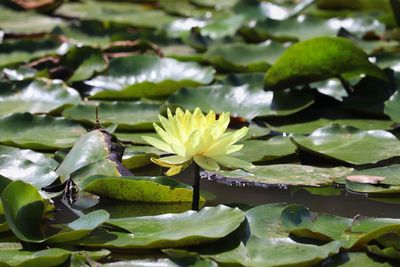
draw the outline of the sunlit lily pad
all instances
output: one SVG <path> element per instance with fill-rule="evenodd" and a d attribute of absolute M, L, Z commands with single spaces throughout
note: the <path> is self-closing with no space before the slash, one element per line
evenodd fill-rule
<path fill-rule="evenodd" d="M 274 137 L 266 141 L 264 140 L 251 140 L 240 142 L 244 145 L 242 149 L 237 152 L 233 153 L 232 156 L 251 162 L 259 162 L 279 159 L 280 158 L 287 157 L 295 154 L 296 146 L 292 144 L 289 138 L 282 137 Z"/>
<path fill-rule="evenodd" d="M 250 120 L 259 116 L 283 116 L 295 113 L 311 105 L 314 101 L 313 96 L 307 92 L 295 90 L 285 90 L 274 92 L 270 91 L 266 92 L 259 87 L 245 84 L 240 86 L 218 85 L 214 85 L 205 87 L 191 88 L 185 88 L 172 95 L 168 100 L 169 104 L 177 105 L 187 109 L 193 110 L 197 107 L 206 112 L 212 109 L 218 113 L 229 111 L 232 117 L 241 117 Z"/>
<path fill-rule="evenodd" d="M 237 208 L 231 208 L 221 205 L 214 207 L 208 207 L 204 208 L 198 212 L 191 211 L 175 214 L 167 214 L 155 216 L 136 217 L 116 219 L 112 219 L 107 222 L 111 225 L 125 229 L 132 233 L 116 232 L 99 232 L 81 240 L 79 245 L 93 247 L 122 248 L 159 248 L 176 247 L 199 244 L 216 240 L 225 236 L 232 232 L 242 223 L 245 218 L 244 213 Z"/>
<path fill-rule="evenodd" d="M 150 159 L 152 158 L 150 157 L 158 157 L 167 153 L 156 148 L 148 146 L 129 146 L 125 148 L 125 149 L 122 162 L 124 166 L 130 169 L 138 168 L 152 163 Z"/>
<path fill-rule="evenodd" d="M 337 77 L 352 76 L 359 74 L 363 74 L 382 79 L 386 79 L 385 74 L 375 65 L 369 62 L 367 54 L 361 49 L 352 44 L 352 42 L 344 38 L 324 37 L 318 37 L 294 45 L 288 48 L 268 71 L 265 78 L 265 83 L 267 87 L 278 88 L 284 88 Z"/>
<path fill-rule="evenodd" d="M 400 115 L 399 117 L 400 109 L 400 93 L 397 91 L 389 100 L 385 102 L 385 114 L 386 114 L 394 121 L 398 123 L 400 123 Z"/>
<path fill-rule="evenodd" d="M 4 42 L 0 42 L 0 68 L 14 65 L 18 63 L 25 63 L 37 58 L 44 56 L 56 54 L 57 50 L 60 46 L 60 43 L 54 40 L 48 39 L 30 40 L 26 40 L 21 40 L 10 41 Z"/>
<path fill-rule="evenodd" d="M 16 113 L 10 115 L 4 116 L 0 118 L 0 128 L 2 129 L 2 133 L 0 136 L 0 143 L 26 148 L 44 150 L 54 150 L 60 148 L 70 148 L 80 136 L 87 131 L 80 125 L 78 123 L 61 118 L 56 118 L 48 116 L 38 115 L 32 115 L 28 113 Z"/>
<path fill-rule="evenodd" d="M 79 180 L 91 175 L 98 175 L 102 174 L 107 175 L 118 176 L 123 173 L 130 174 L 130 172 L 123 167 L 119 160 L 122 158 L 123 149 L 121 145 L 113 140 L 111 135 L 101 130 L 93 130 L 81 136 L 79 139 L 74 145 L 56 171 L 60 176 L 61 180 L 65 181 L 72 176 L 79 176 L 79 179 L 75 177 L 75 182 L 79 183 Z M 81 175 L 83 171 L 85 175 Z"/>
<path fill-rule="evenodd" d="M 313 132 L 307 137 L 295 136 L 294 141 L 299 148 L 322 156 L 336 159 L 356 165 L 360 165 L 379 162 L 385 160 L 391 159 L 399 156 L 400 152 L 400 142 L 394 135 L 386 131 L 378 130 L 362 131 L 356 128 L 346 126 L 334 125 L 321 128 Z"/>
<path fill-rule="evenodd" d="M 352 219 L 326 214 L 311 213 L 308 209 L 300 205 L 289 205 L 282 213 L 282 222 L 290 232 L 298 236 L 315 238 L 327 241 L 334 240 L 341 242 L 344 248 L 348 248 L 361 246 L 378 237 L 385 233 L 396 232 L 400 230 L 400 219 L 378 218 L 356 217 Z"/>
<path fill-rule="evenodd" d="M 24 150 L 12 147 L 9 147 L 0 145 L 0 175 L 12 180 L 21 180 L 27 183 L 29 183 L 40 189 L 45 186 L 49 185 L 57 179 L 58 175 L 54 171 L 59 164 L 54 160 L 46 157 L 43 154 L 35 152 L 31 150 Z"/>
<path fill-rule="evenodd" d="M 97 99 L 127 99 L 148 96 L 153 96 L 168 95 L 185 86 L 195 86 L 210 83 L 213 78 L 214 70 L 209 67 L 202 67 L 196 63 L 190 62 L 180 62 L 176 60 L 168 58 L 160 58 L 153 56 L 139 55 L 141 56 L 132 56 L 120 58 L 115 58 L 110 60 L 109 67 L 107 72 L 84 83 L 95 87 L 91 97 Z"/>
<path fill-rule="evenodd" d="M 308 134 L 320 128 L 328 126 L 335 124 L 355 127 L 361 130 L 388 130 L 392 128 L 393 122 L 389 120 L 379 120 L 357 119 L 345 119 L 331 120 L 324 118 L 320 119 L 307 122 L 278 126 L 272 126 L 272 129 L 282 132 L 298 134 Z"/>
<path fill-rule="evenodd" d="M 273 165 L 257 166 L 254 168 L 246 171 L 242 170 L 228 171 L 221 171 L 211 172 L 211 174 L 216 174 L 218 180 L 235 181 L 252 184 L 259 186 L 278 185 L 316 186 L 331 185 L 334 181 L 336 179 L 350 173 L 352 169 L 343 167 L 331 168 L 322 168 L 304 165 L 288 164 L 279 164 L 277 165 Z"/>
<path fill-rule="evenodd" d="M 0 264 L 7 266 L 25 266 L 29 267 L 40 266 L 56 266 L 60 265 L 66 261 L 70 255 L 70 252 L 66 250 L 58 248 L 49 248 L 44 250 L 38 251 L 33 251 L 13 249 L 0 249 Z"/>
<path fill-rule="evenodd" d="M 328 19 L 311 16 L 306 16 L 302 15 L 297 17 L 293 17 L 282 21 L 276 20 L 262 20 L 244 27 L 241 31 L 247 39 L 254 41 L 263 41 L 269 39 L 273 39 L 289 41 L 299 40 L 302 41 L 319 36 L 336 36 L 340 28 L 343 28 L 354 34 L 362 35 L 366 32 L 371 31 L 375 31 L 378 33 L 384 33 L 384 25 L 376 19 L 372 17 L 360 17 L 338 18 L 332 18 Z"/>
<path fill-rule="evenodd" d="M 118 124 L 118 129 L 123 130 L 153 130 L 153 123 L 158 122 L 158 118 L 160 106 L 156 104 L 137 102 L 116 102 L 108 103 L 104 102 L 99 104 L 82 104 L 66 110 L 63 112 L 63 116 L 68 119 L 81 121 L 86 123 L 95 124 L 96 122 L 96 105 L 99 110 L 99 117 L 101 124 L 105 127 L 114 124 Z"/>
<path fill-rule="evenodd" d="M 2 6 L 0 10 L 0 29 L 8 33 L 30 34 L 35 33 L 50 32 L 55 26 L 62 25 L 63 21 L 61 19 L 43 15 L 41 15 L 35 12 L 18 12 L 8 8 Z M 29 27 L 26 26 L 29 25 Z"/>
<path fill-rule="evenodd" d="M 257 45 L 236 43 L 238 44 L 230 44 L 219 46 L 212 46 L 204 55 L 204 59 L 219 69 L 227 71 L 250 72 L 259 72 L 266 71 L 275 61 L 286 48 L 283 44 L 273 42 L 273 43 Z"/>
<path fill-rule="evenodd" d="M 60 81 L 54 80 L 56 81 L 42 79 L 40 80 L 35 80 L 31 81 L 27 80 L 19 82 L 0 82 L 1 89 L 0 94 L 0 115 L 4 115 L 10 113 L 22 112 L 39 113 L 49 113 L 80 102 L 80 98 L 79 93 Z"/>
<path fill-rule="evenodd" d="M 105 23 L 109 23 L 111 22 L 140 27 L 156 28 L 160 28 L 172 21 L 173 21 L 174 17 L 172 17 L 160 10 L 149 10 L 144 6 L 131 3 L 119 3 L 107 1 L 100 2 L 94 1 L 86 0 L 81 2 L 71 2 L 63 4 L 56 12 L 57 14 L 69 17 L 75 17 L 85 19 L 99 20 Z"/>
<path fill-rule="evenodd" d="M 92 176 L 80 181 L 79 187 L 83 190 L 107 198 L 129 201 L 142 202 L 192 202 L 192 187 L 167 177 L 142 177 L 138 176 L 126 177 Z M 205 202 L 203 198 L 201 202 Z"/>

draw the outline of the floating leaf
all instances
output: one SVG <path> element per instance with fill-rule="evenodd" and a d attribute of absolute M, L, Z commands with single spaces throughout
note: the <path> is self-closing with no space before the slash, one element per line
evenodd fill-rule
<path fill-rule="evenodd" d="M 153 56 L 138 55 L 120 58 L 115 58 L 110 61 L 108 71 L 104 74 L 98 76 L 91 80 L 85 82 L 86 84 L 96 87 L 91 97 L 95 99 L 125 99 L 153 96 L 169 95 L 181 88 L 187 86 L 195 86 L 210 83 L 213 78 L 214 70 L 209 67 L 204 67 L 192 62 L 181 62 L 168 58 L 160 58 Z"/>
<path fill-rule="evenodd" d="M 39 189 L 49 185 L 57 179 L 58 175 L 54 171 L 58 165 L 56 161 L 50 158 L 46 158 L 43 154 L 35 152 L 31 150 L 24 150 L 12 147 L 9 147 L 0 145 L 0 175 L 12 180 L 20 180 L 33 185 Z"/>
<path fill-rule="evenodd" d="M 399 117 L 400 109 L 400 95 L 399 91 L 398 91 L 394 93 L 389 100 L 385 102 L 385 107 L 384 111 L 386 115 L 390 116 L 390 118 L 394 121 L 398 123 L 400 123 L 400 115 Z"/>
<path fill-rule="evenodd" d="M 400 150 L 400 143 L 394 135 L 386 131 L 378 130 L 362 131 L 352 127 L 346 126 L 334 125 L 319 129 L 313 132 L 307 137 L 294 136 L 294 141 L 299 148 L 322 156 L 336 159 L 356 165 L 360 165 L 378 162 L 398 157 Z"/>
<path fill-rule="evenodd" d="M 101 2 L 86 0 L 78 3 L 71 2 L 63 4 L 56 12 L 56 14 L 71 17 L 75 17 L 88 20 L 99 20 L 105 23 L 118 23 L 133 26 L 152 28 L 160 28 L 174 20 L 174 17 L 170 16 L 161 10 L 148 10 L 145 6 L 131 3 L 111 2 Z"/>
<path fill-rule="evenodd" d="M 19 12 L 6 8 L 3 5 L 0 10 L 0 29 L 4 30 L 7 33 L 30 34 L 37 33 L 50 32 L 55 26 L 62 25 L 63 23 L 62 19 L 41 15 L 35 12 L 25 11 L 27 12 Z M 26 26 L 29 25 L 29 27 Z"/>
<path fill-rule="evenodd" d="M 125 149 L 122 162 L 123 164 L 126 168 L 131 169 L 138 168 L 146 165 L 151 164 L 151 158 L 154 157 L 158 157 L 166 154 L 166 152 L 150 146 L 130 146 Z"/>
<path fill-rule="evenodd" d="M 159 248 L 185 246 L 199 244 L 219 239 L 227 235 L 233 231 L 242 223 L 245 218 L 244 213 L 240 210 L 220 205 L 216 207 L 208 207 L 204 208 L 198 212 L 191 211 L 175 214 L 166 214 L 155 216 L 136 217 L 116 219 L 111 219 L 108 223 L 119 228 L 125 229 L 132 233 L 114 232 L 99 232 L 81 240 L 79 245 L 90 247 L 130 248 Z"/>
<path fill-rule="evenodd" d="M 143 202 L 192 202 L 192 191 L 191 187 L 187 185 L 170 178 L 164 177 L 139 177 L 141 176 L 122 177 L 96 176 L 92 176 L 80 181 L 80 186 L 83 190 L 106 198 L 130 201 Z M 205 202 L 203 198 L 201 202 Z"/>
<path fill-rule="evenodd" d="M 334 180 L 351 172 L 352 169 L 343 167 L 331 168 L 322 168 L 304 165 L 288 164 L 281 164 L 277 165 L 256 166 L 255 168 L 246 171 L 242 170 L 228 171 L 221 171 L 211 172 L 212 174 L 216 174 L 218 179 L 230 181 L 235 181 L 252 184 L 259 186 L 275 185 L 318 186 L 333 184 Z"/>
<path fill-rule="evenodd" d="M 60 175 L 61 181 L 65 181 L 71 177 L 71 174 L 76 173 L 72 176 L 79 176 L 79 171 L 85 173 L 85 175 L 81 175 L 81 179 L 82 179 L 90 175 L 100 174 L 117 176 L 123 173 L 130 174 L 130 172 L 123 167 L 120 161 L 122 159 L 123 149 L 122 145 L 117 140 L 113 140 L 112 136 L 103 130 L 94 130 L 81 136 L 67 155 L 56 171 Z M 79 183 L 77 177 L 75 182 Z"/>
<path fill-rule="evenodd" d="M 56 266 L 60 265 L 66 261 L 71 253 L 66 250 L 58 248 L 47 248 L 47 249 L 39 251 L 34 252 L 14 249 L 0 249 L 0 263 L 4 266 L 25 266 L 29 267 L 40 266 Z"/>
<path fill-rule="evenodd" d="M 279 43 L 273 42 L 273 43 L 257 45 L 236 43 L 238 44 L 230 44 L 218 46 L 214 46 L 207 50 L 203 57 L 207 61 L 219 69 L 227 71 L 256 72 L 264 72 L 269 68 L 286 48 L 285 46 Z"/>
<path fill-rule="evenodd" d="M 375 65 L 369 62 L 367 56 L 364 51 L 354 45 L 350 41 L 343 38 L 323 37 L 318 37 L 294 45 L 288 48 L 276 62 L 268 71 L 265 77 L 265 86 L 273 88 L 285 88 L 336 77 L 348 77 L 360 74 L 365 74 L 382 79 L 387 79 L 382 71 Z"/>
<path fill-rule="evenodd" d="M 68 119 L 81 121 L 92 124 L 96 124 L 96 106 L 99 110 L 99 117 L 101 124 L 105 127 L 109 126 L 113 124 L 118 124 L 118 129 L 123 130 L 154 130 L 153 123 L 159 121 L 158 117 L 160 106 L 157 104 L 137 102 L 115 102 L 109 103 L 103 102 L 99 104 L 82 104 L 66 110 L 63 112 L 63 116 Z"/>
<path fill-rule="evenodd" d="M 307 134 L 311 133 L 319 128 L 330 126 L 335 124 L 339 125 L 355 127 L 361 130 L 389 130 L 393 124 L 393 122 L 388 120 L 380 120 L 358 119 L 342 119 L 332 120 L 321 118 L 321 119 L 300 123 L 278 126 L 272 126 L 271 128 L 277 131 L 289 133 L 300 134 Z"/>
<path fill-rule="evenodd" d="M 193 110 L 197 107 L 206 112 L 212 109 L 216 112 L 220 113 L 229 111 L 232 117 L 241 117 L 250 120 L 259 116 L 283 116 L 295 113 L 311 105 L 314 101 L 313 96 L 307 92 L 295 90 L 285 90 L 274 92 L 270 91 L 266 92 L 259 87 L 245 84 L 240 86 L 218 85 L 214 85 L 205 87 L 191 88 L 186 88 L 182 89 L 173 95 L 168 99 L 169 104 L 177 105 L 187 109 Z"/>
<path fill-rule="evenodd" d="M 57 118 L 41 115 L 34 115 L 27 113 L 16 113 L 10 115 L 4 116 L 0 118 L 0 128 L 2 129 L 2 133 L 0 137 L 0 143 L 26 148 L 44 150 L 53 150 L 61 148 L 70 148 L 80 136 L 87 131 L 80 125 L 78 123 L 61 118 Z"/>
<path fill-rule="evenodd" d="M 31 80 L 27 80 L 15 82 L 0 82 L 2 89 L 0 92 L 0 115 L 19 112 L 42 113 L 49 113 L 61 110 L 66 107 L 80 102 L 80 98 L 79 93 L 60 81 L 55 80 L 55 81 L 44 79 L 29 81 Z"/>
<path fill-rule="evenodd" d="M 18 63 L 25 63 L 37 58 L 43 57 L 43 56 L 55 54 L 60 45 L 60 43 L 50 39 L 41 39 L 33 41 L 34 40 L 25 40 L 23 39 L 14 41 L 0 42 L 0 68 L 14 65 Z M 24 23 L 24 27 L 30 29 L 27 27 Z"/>
<path fill-rule="evenodd" d="M 352 219 L 326 214 L 311 213 L 308 209 L 300 205 L 289 205 L 282 213 L 282 222 L 291 233 L 303 237 L 315 238 L 326 241 L 336 240 L 341 242 L 343 247 L 349 249 L 349 248 L 362 246 L 377 237 L 385 233 L 398 232 L 400 228 L 400 219 L 378 218 L 356 217 Z"/>
<path fill-rule="evenodd" d="M 273 137 L 266 141 L 262 140 L 251 140 L 240 142 L 244 145 L 242 149 L 237 152 L 233 153 L 232 156 L 251 162 L 259 162 L 279 159 L 282 158 L 294 155 L 295 154 L 296 146 L 292 144 L 289 138 L 281 137 Z"/>

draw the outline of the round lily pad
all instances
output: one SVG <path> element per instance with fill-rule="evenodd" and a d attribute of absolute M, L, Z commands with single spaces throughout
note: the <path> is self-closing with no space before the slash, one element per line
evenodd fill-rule
<path fill-rule="evenodd" d="M 115 102 L 109 103 L 105 102 L 97 105 L 95 104 L 82 104 L 66 110 L 64 110 L 63 115 L 66 119 L 76 120 L 92 124 L 96 124 L 96 106 L 98 107 L 99 113 L 99 119 L 102 126 L 106 127 L 110 125 L 117 124 L 119 130 L 154 130 L 153 123 L 159 121 L 158 117 L 160 105 L 156 104 L 137 102 Z"/>
<path fill-rule="evenodd" d="M 301 149 L 326 157 L 332 158 L 355 165 L 372 164 L 382 161 L 398 157 L 400 154 L 400 142 L 394 135 L 386 131 L 380 130 L 363 131 L 349 126 L 334 125 L 321 128 L 313 132 L 308 137 L 294 136 L 293 138 L 297 146 Z"/>
<path fill-rule="evenodd" d="M 27 113 L 16 113 L 10 115 L 4 116 L 0 118 L 0 128 L 2 129 L 2 133 L 0 136 L 0 143 L 26 148 L 42 150 L 55 150 L 61 148 L 70 148 L 80 136 L 87 131 L 78 123 L 62 118 L 58 118 L 42 115 L 34 115 Z"/>

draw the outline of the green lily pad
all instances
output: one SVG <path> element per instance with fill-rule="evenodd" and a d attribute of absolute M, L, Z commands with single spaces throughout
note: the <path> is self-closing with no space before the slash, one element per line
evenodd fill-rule
<path fill-rule="evenodd" d="M 242 149 L 237 152 L 233 153 L 232 156 L 251 162 L 260 162 L 274 160 L 281 158 L 290 156 L 295 154 L 296 147 L 288 138 L 277 136 L 278 137 L 273 137 L 266 141 L 262 140 L 247 140 L 240 143 L 244 145 Z"/>
<path fill-rule="evenodd" d="M 180 62 L 176 60 L 168 58 L 159 58 L 155 56 L 138 55 L 120 58 L 115 58 L 110 60 L 109 67 L 107 72 L 84 83 L 96 87 L 91 97 L 95 99 L 122 99 L 124 100 L 133 98 L 154 96 L 169 95 L 181 88 L 187 86 L 195 86 L 210 83 L 213 78 L 214 70 L 209 67 L 202 67 L 196 63 L 190 62 Z"/>
<path fill-rule="evenodd" d="M 112 219 L 108 221 L 110 225 L 125 229 L 131 233 L 115 232 L 107 232 L 97 233 L 85 238 L 80 241 L 80 245 L 87 247 L 131 248 L 161 248 L 176 247 L 199 244 L 219 239 L 227 235 L 233 231 L 244 221 L 245 217 L 243 212 L 236 208 L 231 208 L 221 205 L 214 207 L 208 207 L 204 208 L 198 212 L 191 211 L 175 214 L 166 214 L 155 216 L 136 217 L 116 219 Z"/>
<path fill-rule="evenodd" d="M 131 143 L 137 145 L 148 145 L 148 143 L 142 139 L 142 136 L 150 136 L 155 138 L 158 137 L 158 134 L 154 132 L 116 132 L 114 133 L 117 138 L 123 142 Z"/>
<path fill-rule="evenodd" d="M 82 47 L 74 47 L 68 50 L 67 54 L 64 55 L 61 59 L 61 64 L 70 68 L 74 70 L 73 75 L 67 80 L 70 82 L 76 82 L 85 80 L 91 78 L 95 74 L 99 73 L 103 71 L 107 68 L 107 63 L 105 58 L 100 50 L 90 47 L 84 46 Z"/>
<path fill-rule="evenodd" d="M 0 128 L 2 129 L 2 133 L 0 137 L 0 143 L 8 145 L 19 146 L 17 147 L 44 150 L 53 150 L 61 148 L 70 148 L 81 135 L 87 132 L 82 126 L 75 122 L 67 120 L 63 118 L 57 118 L 41 115 L 34 115 L 27 113 L 16 113 L 10 115 L 4 116 L 0 118 Z"/>
<path fill-rule="evenodd" d="M 216 112 L 220 113 L 229 111 L 232 117 L 241 117 L 250 120 L 256 117 L 263 116 L 283 116 L 292 114 L 304 109 L 311 105 L 314 101 L 313 96 L 309 93 L 305 91 L 293 90 L 283 90 L 275 92 L 270 91 L 266 92 L 259 87 L 248 84 L 238 86 L 220 85 L 213 85 L 205 87 L 191 88 L 184 88 L 177 92 L 168 99 L 169 104 L 179 106 L 183 108 L 193 110 L 197 107 L 206 112 L 212 109 Z"/>
<path fill-rule="evenodd" d="M 60 227 L 62 229 L 57 233 L 48 237 L 46 241 L 50 243 L 62 243 L 74 241 L 82 238 L 86 236 L 93 230 L 102 224 L 106 222 L 109 218 L 109 213 L 103 210 L 97 210 L 90 213 L 86 214 L 82 216 L 76 220 L 64 226 Z"/>
<path fill-rule="evenodd" d="M 139 177 L 141 176 L 123 177 L 97 176 L 92 176 L 80 181 L 79 187 L 83 190 L 99 196 L 108 198 L 128 201 L 141 202 L 192 202 L 192 187 L 170 178 L 164 177 Z M 206 200 L 202 199 L 202 203 Z"/>
<path fill-rule="evenodd" d="M 0 115 L 5 115 L 5 114 L 21 112 L 40 113 L 49 113 L 61 110 L 66 107 L 80 102 L 80 98 L 79 93 L 60 81 L 55 81 L 44 79 L 30 81 L 30 80 L 11 82 L 0 82 L 2 89 L 0 92 Z"/>
<path fill-rule="evenodd" d="M 311 133 L 319 128 L 331 126 L 335 124 L 340 125 L 349 126 L 357 128 L 361 130 L 388 130 L 392 128 L 393 122 L 388 120 L 380 120 L 358 119 L 345 119 L 331 120 L 323 118 L 320 119 L 302 123 L 290 124 L 291 125 L 274 126 L 270 127 L 274 130 L 287 133 L 302 134 L 307 134 Z"/>
<path fill-rule="evenodd" d="M 212 40 L 217 39 L 221 39 L 234 36 L 239 29 L 241 27 L 245 20 L 244 16 L 240 15 L 229 15 L 227 16 L 218 18 L 209 23 L 203 27 L 199 29 L 200 34 L 201 36 L 210 38 Z"/>
<path fill-rule="evenodd" d="M 336 266 L 347 267 L 359 266 L 370 267 L 390 267 L 395 266 L 387 262 L 377 261 L 370 257 L 365 253 L 361 252 L 348 252 L 350 253 L 341 254 L 337 257 L 333 258 L 329 258 L 323 265 L 325 267 L 338 267 Z"/>
<path fill-rule="evenodd" d="M 314 16 L 306 16 L 302 15 L 297 17 L 292 17 L 281 21 L 268 19 L 259 21 L 255 23 L 251 22 L 247 25 L 245 25 L 241 31 L 247 40 L 260 42 L 270 39 L 274 39 L 282 41 L 304 41 L 315 37 L 324 36 L 336 36 L 338 32 L 341 28 L 345 29 L 350 32 L 357 35 L 362 35 L 367 32 L 375 32 L 378 34 L 382 34 L 385 28 L 383 24 L 373 17 L 364 16 L 344 18 L 333 18 L 327 19 Z"/>
<path fill-rule="evenodd" d="M 385 80 L 386 76 L 377 66 L 369 62 L 367 54 L 362 50 L 354 45 L 347 39 L 335 37 L 318 37 L 294 45 L 288 48 L 268 71 L 265 77 L 265 86 L 273 88 L 285 88 L 293 86 L 305 84 L 330 78 L 347 76 L 348 77 L 360 74 L 364 74 Z"/>
<path fill-rule="evenodd" d="M 58 175 L 54 171 L 59 164 L 54 160 L 46 157 L 42 154 L 31 150 L 24 150 L 12 147 L 9 147 L 0 145 L 0 175 L 12 180 L 21 180 L 27 183 L 31 184 L 40 189 L 41 188 L 49 185 L 57 179 Z"/>
<path fill-rule="evenodd" d="M 263 72 L 267 70 L 283 52 L 287 48 L 283 44 L 272 42 L 273 43 L 257 45 L 259 44 L 245 44 L 239 43 L 217 46 L 213 46 L 204 54 L 203 59 L 207 61 L 219 69 L 227 71 L 248 72 Z"/>
<path fill-rule="evenodd" d="M 38 33 L 49 32 L 56 26 L 64 24 L 64 23 L 61 19 L 48 16 L 41 15 L 37 13 L 28 11 L 24 12 L 13 11 L 12 9 L 9 9 L 2 6 L 0 10 L 0 29 L 7 33 L 24 34 L 29 34 Z M 29 27 L 26 26 L 29 25 Z"/>
<path fill-rule="evenodd" d="M 66 261 L 69 257 L 71 253 L 66 250 L 58 248 L 49 248 L 44 250 L 38 251 L 27 251 L 15 249 L 0 249 L 0 264 L 3 266 L 24 266 L 28 267 L 43 266 L 56 266 L 60 265 Z"/>
<path fill-rule="evenodd" d="M 3 207 L 6 220 L 13 233 L 21 240 L 29 242 L 43 242 L 45 238 L 42 232 L 38 231 L 41 227 L 41 222 L 45 209 L 45 204 L 41 196 L 35 187 L 22 181 L 14 181 L 8 185 L 1 195 L 1 200 Z"/>
<path fill-rule="evenodd" d="M 400 260 L 400 251 L 393 248 L 394 247 L 382 248 L 378 247 L 380 246 L 374 245 L 369 245 L 368 247 L 367 245 L 368 252 L 374 255 L 380 256 L 385 258 L 397 260 Z"/>
<path fill-rule="evenodd" d="M 156 158 L 162 155 L 166 155 L 166 152 L 153 147 L 147 146 L 128 146 L 130 147 L 126 147 L 124 153 L 122 163 L 126 168 L 131 169 L 138 168 L 152 163 L 150 158 L 154 157 Z"/>
<path fill-rule="evenodd" d="M 118 23 L 133 26 L 151 28 L 161 28 L 175 19 L 161 10 L 149 10 L 146 6 L 130 3 L 117 2 L 103 1 L 101 2 L 86 0 L 81 2 L 75 2 L 64 3 L 56 12 L 55 14 L 89 20 L 99 20 L 105 23 Z"/>
<path fill-rule="evenodd" d="M 394 93 L 389 100 L 385 102 L 385 107 L 384 111 L 386 115 L 390 116 L 390 118 L 394 121 L 398 123 L 400 123 L 400 115 L 399 117 L 400 109 L 400 94 L 398 91 Z"/>
<path fill-rule="evenodd" d="M 380 236 L 383 234 L 393 232 L 399 232 L 400 228 L 400 219 L 378 218 L 356 217 L 352 219 L 326 214 L 311 213 L 308 209 L 300 205 L 289 205 L 282 213 L 282 222 L 291 233 L 303 237 L 315 238 L 326 241 L 335 240 L 341 242 L 343 247 L 347 249 L 364 245 L 375 238 Z"/>
<path fill-rule="evenodd" d="M 289 186 L 293 185 L 298 186 L 317 186 L 330 185 L 338 178 L 350 173 L 352 169 L 343 167 L 331 168 L 322 168 L 304 165 L 288 164 L 279 164 L 275 165 L 256 166 L 255 168 L 246 171 L 242 170 L 228 171 L 221 171 L 209 172 L 212 174 L 216 174 L 218 179 L 230 181 L 237 181 L 245 183 L 253 184 L 257 186 L 280 185 L 284 185 Z"/>
<path fill-rule="evenodd" d="M 101 124 L 105 127 L 109 126 L 113 124 L 118 124 L 118 129 L 123 130 L 154 130 L 153 123 L 159 121 L 158 117 L 160 106 L 157 104 L 138 102 L 115 102 L 109 103 L 103 102 L 99 104 L 82 104 L 66 110 L 64 110 L 63 115 L 66 119 L 76 120 L 92 124 L 92 125 L 96 123 L 96 105 L 99 110 L 99 117 Z"/>
<path fill-rule="evenodd" d="M 60 178 L 64 182 L 72 176 L 77 184 L 80 180 L 90 175 L 100 174 L 116 176 L 126 171 L 118 160 L 122 159 L 122 154 L 123 148 L 118 142 L 114 142 L 111 135 L 101 130 L 93 130 L 81 136 L 67 155 L 56 171 Z M 82 175 L 83 172 L 86 175 Z M 76 176 L 81 178 L 74 177 Z"/>
<path fill-rule="evenodd" d="M 386 131 L 378 130 L 363 131 L 352 127 L 346 126 L 334 125 L 321 128 L 313 132 L 307 137 L 295 136 L 294 139 L 295 143 L 298 147 L 300 149 L 314 153 L 324 157 L 332 158 L 355 165 L 360 165 L 379 162 L 385 160 L 391 159 L 399 156 L 400 150 L 400 143 L 394 135 Z"/>
<path fill-rule="evenodd" d="M 331 242 L 322 246 L 318 246 L 309 244 L 296 243 L 291 238 L 279 238 L 261 239 L 252 236 L 247 242 L 245 247 L 242 242 L 241 245 L 234 250 L 214 255 L 208 255 L 206 256 L 222 264 L 238 264 L 242 266 L 256 267 L 289 266 L 312 266 L 330 256 L 338 253 L 340 248 L 340 242 Z"/>
<path fill-rule="evenodd" d="M 14 65 L 20 63 L 25 63 L 37 58 L 43 57 L 44 56 L 56 54 L 57 50 L 60 46 L 60 43 L 50 39 L 28 40 L 23 39 L 21 40 L 10 41 L 4 42 L 0 42 L 0 68 Z M 24 28 L 30 28 L 25 25 Z"/>

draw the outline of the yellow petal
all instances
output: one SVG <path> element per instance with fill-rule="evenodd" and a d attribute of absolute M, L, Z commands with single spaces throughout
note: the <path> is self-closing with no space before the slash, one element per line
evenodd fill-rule
<path fill-rule="evenodd" d="M 169 134 L 167 134 L 165 130 L 160 127 L 155 123 L 154 122 L 153 126 L 157 133 L 161 138 L 161 139 L 167 143 L 171 143 L 174 142 L 174 139 L 169 136 Z"/>
<path fill-rule="evenodd" d="M 206 157 L 202 155 L 197 155 L 194 157 L 194 161 L 202 168 L 206 170 L 213 171 L 220 169 L 218 163 L 214 160 L 210 158 Z"/>
<path fill-rule="evenodd" d="M 156 138 L 148 136 L 142 136 L 142 139 L 151 145 L 159 149 L 170 153 L 174 153 L 171 147 L 171 146 L 164 142 Z"/>

